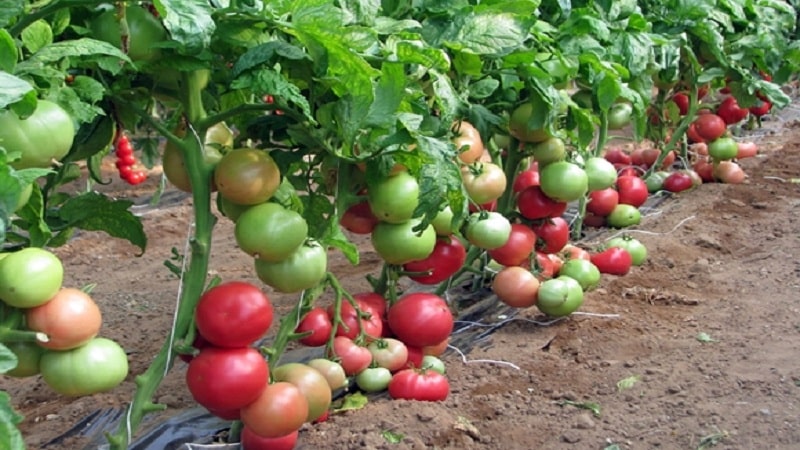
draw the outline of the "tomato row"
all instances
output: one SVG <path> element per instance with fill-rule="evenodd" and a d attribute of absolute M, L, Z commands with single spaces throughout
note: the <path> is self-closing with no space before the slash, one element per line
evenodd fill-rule
<path fill-rule="evenodd" d="M 31 247 L 11 253 L 0 253 L 0 320 L 0 345 L 4 345 L 17 357 L 17 363 L 6 375 L 16 377 L 28 377 L 41 374 L 43 379 L 54 391 L 67 396 L 81 396 L 110 390 L 120 384 L 128 374 L 128 360 L 124 350 L 114 341 L 98 336 L 102 323 L 101 311 L 90 295 L 81 290 L 62 286 L 64 269 L 59 258 L 47 250 Z"/>

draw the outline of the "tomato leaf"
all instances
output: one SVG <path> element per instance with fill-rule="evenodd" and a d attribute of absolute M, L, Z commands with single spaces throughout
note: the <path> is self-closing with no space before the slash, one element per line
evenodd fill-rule
<path fill-rule="evenodd" d="M 335 402 L 332 409 L 333 414 L 351 410 L 356 410 L 364 408 L 368 403 L 368 397 L 359 391 L 344 396 L 342 399 Z"/>
<path fill-rule="evenodd" d="M 29 82 L 0 70 L 0 108 L 4 108 L 25 98 L 28 93 L 33 93 L 33 99 L 35 103 L 35 93 L 33 87 Z M 35 107 L 34 102 L 34 108 L 31 108 L 31 113 Z"/>
<path fill-rule="evenodd" d="M 25 450 L 25 444 L 17 425 L 22 421 L 23 417 L 15 412 L 10 402 L 10 397 L 6 391 L 0 391 L 0 448 L 11 450 Z"/>
<path fill-rule="evenodd" d="M 388 128 L 395 122 L 396 112 L 402 102 L 406 80 L 404 68 L 402 64 L 386 62 L 382 66 L 382 74 L 374 90 L 374 100 L 369 110 L 365 125 L 369 125 Z"/>
<path fill-rule="evenodd" d="M 154 3 L 163 21 L 165 28 L 169 31 L 171 38 L 183 46 L 182 52 L 189 55 L 198 53 L 208 47 L 216 27 L 215 23 L 211 15 L 211 5 L 205 0 L 156 0 Z"/>
<path fill-rule="evenodd" d="M 389 443 L 394 444 L 401 443 L 405 436 L 404 434 L 396 432 L 389 430 L 385 430 L 381 432 L 381 436 Z"/>
<path fill-rule="evenodd" d="M 16 367 L 18 363 L 18 359 L 16 355 L 7 347 L 0 342 L 0 373 L 6 373 Z"/>
<path fill-rule="evenodd" d="M 114 237 L 125 239 L 142 250 L 145 250 L 147 239 L 140 219 L 129 211 L 129 207 L 134 203 L 126 200 L 113 200 L 98 192 L 90 192 L 70 198 L 63 204 L 58 213 L 59 217 L 66 225 L 92 231 L 103 231 Z"/>
<path fill-rule="evenodd" d="M 426 137 L 419 137 L 417 141 L 423 157 L 418 179 L 420 186 L 419 203 L 414 213 L 415 217 L 424 217 L 420 226 L 425 227 L 432 221 L 445 202 L 449 205 L 454 213 L 454 223 L 460 223 L 466 215 L 466 197 L 464 192 L 460 170 L 456 162 L 456 150 L 454 145 L 437 139 Z"/>
<path fill-rule="evenodd" d="M 2 2 L 3 7 L 0 10 L 0 27 L 5 27 L 16 20 L 23 12 L 25 4 L 24 0 L 6 0 Z"/>
<path fill-rule="evenodd" d="M 27 204 L 16 213 L 22 220 L 17 222 L 22 224 L 27 232 L 30 246 L 37 247 L 44 247 L 48 242 L 53 234 L 48 225 L 44 219 L 44 202 L 42 192 L 38 184 L 34 184 L 31 196 Z"/>
<path fill-rule="evenodd" d="M 312 123 L 316 122 L 310 111 L 310 106 L 305 96 L 303 96 L 298 86 L 286 79 L 282 73 L 277 69 L 270 69 L 266 68 L 261 70 L 252 72 L 247 72 L 232 82 L 231 87 L 235 89 L 252 89 L 258 96 L 267 95 L 267 94 L 279 97 L 300 107 L 301 110 L 307 119 Z"/>
<path fill-rule="evenodd" d="M 44 47 L 17 65 L 16 73 L 21 74 L 34 71 L 41 66 L 61 60 L 65 58 L 82 57 L 82 62 L 86 63 L 95 61 L 103 69 L 113 74 L 119 73 L 123 67 L 118 61 L 131 62 L 130 58 L 116 47 L 106 42 L 88 38 L 80 38 L 80 39 L 55 42 Z"/>
<path fill-rule="evenodd" d="M 529 25 L 518 16 L 506 13 L 481 13 L 469 12 L 455 16 L 440 38 L 444 45 L 455 50 L 465 50 L 476 54 L 485 55 L 502 56 L 522 46 L 528 35 L 527 29 Z"/>
<path fill-rule="evenodd" d="M 45 21 L 40 19 L 34 22 L 28 26 L 22 31 L 21 36 L 22 41 L 25 48 L 32 53 L 34 53 L 53 42 L 53 32 L 49 24 Z"/>
<path fill-rule="evenodd" d="M 15 66 L 19 57 L 19 52 L 15 44 L 14 40 L 6 29 L 0 28 L 0 71 L 13 72 Z"/>

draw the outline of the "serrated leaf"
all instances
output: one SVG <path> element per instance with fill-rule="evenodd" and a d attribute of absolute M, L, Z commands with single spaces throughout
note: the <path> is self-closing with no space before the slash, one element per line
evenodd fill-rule
<path fill-rule="evenodd" d="M 0 0 L 0 27 L 7 27 L 11 22 L 15 20 L 24 12 L 25 0 Z"/>
<path fill-rule="evenodd" d="M 469 94 L 471 98 L 478 99 L 482 99 L 490 97 L 495 91 L 499 88 L 500 84 L 499 80 L 492 78 L 485 78 L 474 83 L 469 86 Z"/>
<path fill-rule="evenodd" d="M 632 388 L 641 378 L 639 375 L 634 375 L 621 380 L 616 383 L 616 385 L 619 391 Z"/>
<path fill-rule="evenodd" d="M 709 334 L 704 332 L 700 332 L 696 337 L 696 339 L 700 342 L 704 343 L 708 343 L 717 342 L 717 340 L 713 339 Z"/>
<path fill-rule="evenodd" d="M 277 57 L 279 56 L 289 60 L 310 60 L 309 56 L 300 48 L 282 41 L 271 41 L 266 43 L 255 46 L 247 50 L 236 62 L 232 70 L 233 78 L 237 77 L 242 73 L 250 69 L 266 64 L 270 66 L 277 62 Z"/>
<path fill-rule="evenodd" d="M 432 70 L 431 74 L 434 80 L 433 85 L 435 96 L 435 101 L 440 110 L 442 121 L 449 123 L 455 118 L 461 105 L 461 100 L 453 87 L 451 77 Z"/>
<path fill-rule="evenodd" d="M 405 435 L 401 433 L 390 431 L 392 430 L 385 430 L 381 432 L 381 435 L 388 443 L 393 444 L 401 443 L 405 436 Z"/>
<path fill-rule="evenodd" d="M 608 111 L 616 102 L 622 91 L 621 81 L 607 72 L 604 77 L 596 84 L 596 96 L 599 108 L 603 111 Z"/>
<path fill-rule="evenodd" d="M 35 96 L 34 87 L 28 82 L 11 74 L 4 71 L 0 71 L 0 108 L 4 108 L 21 100 L 31 93 Z"/>
<path fill-rule="evenodd" d="M 21 34 L 21 38 L 24 46 L 29 52 L 34 53 L 53 42 L 53 33 L 49 24 L 45 21 L 40 19 L 32 23 L 23 30 Z"/>
<path fill-rule="evenodd" d="M 454 222 L 461 222 L 465 215 L 466 198 L 464 194 L 460 169 L 456 162 L 456 150 L 454 145 L 449 142 L 427 137 L 418 137 L 417 142 L 421 157 L 417 159 L 421 165 L 418 174 L 418 179 L 420 187 L 420 201 L 414 213 L 414 217 L 422 217 L 421 227 L 427 226 L 440 210 L 443 204 L 448 204 L 454 212 Z"/>
<path fill-rule="evenodd" d="M 385 62 L 382 66 L 382 74 L 375 87 L 374 92 L 374 100 L 367 115 L 365 125 L 369 125 L 387 128 L 391 126 L 395 121 L 397 111 L 403 99 L 406 78 L 403 65 L 398 63 Z"/>
<path fill-rule="evenodd" d="M 90 231 L 103 231 L 114 237 L 128 240 L 132 244 L 144 251 L 147 243 L 147 238 L 140 219 L 130 212 L 129 208 L 133 203 L 127 200 L 113 200 L 98 192 L 89 192 L 78 196 L 72 197 L 66 201 L 58 211 L 59 216 L 67 225 Z"/>
<path fill-rule="evenodd" d="M 23 71 L 23 67 L 26 69 L 34 68 L 41 64 L 51 63 L 69 57 L 83 57 L 92 56 L 109 57 L 131 63 L 130 58 L 113 45 L 106 42 L 89 38 L 81 38 L 74 40 L 68 40 L 56 42 L 46 46 L 18 65 L 17 72 Z M 118 71 L 122 67 L 117 63 Z"/>
<path fill-rule="evenodd" d="M 0 374 L 6 373 L 16 367 L 18 363 L 18 359 L 16 355 L 7 347 L 0 342 Z"/>
<path fill-rule="evenodd" d="M 154 3 L 163 20 L 163 24 L 170 34 L 171 38 L 183 46 L 182 52 L 189 55 L 196 54 L 207 48 L 210 44 L 216 25 L 211 15 L 212 9 L 207 0 L 156 0 Z"/>
<path fill-rule="evenodd" d="M 444 36 L 444 42 L 448 47 L 458 50 L 465 50 L 476 54 L 485 55 L 502 56 L 522 46 L 528 35 L 527 28 L 522 20 L 514 14 L 502 13 L 489 13 L 477 14 L 471 13 L 465 16 L 458 16 L 454 19 L 450 32 Z"/>
<path fill-rule="evenodd" d="M 17 47 L 14 40 L 6 29 L 0 28 L 0 70 L 8 72 L 13 72 L 14 68 L 16 65 L 19 55 Z"/>
<path fill-rule="evenodd" d="M 289 81 L 283 74 L 276 70 L 264 68 L 264 69 L 244 74 L 232 82 L 231 87 L 235 89 L 252 89 L 258 96 L 269 95 L 285 100 L 288 103 L 292 103 L 299 106 L 306 118 L 312 123 L 316 122 L 311 112 L 308 100 L 302 93 L 299 87 Z"/>
<path fill-rule="evenodd" d="M 353 392 L 345 396 L 334 405 L 332 412 L 334 413 L 338 413 L 346 411 L 362 409 L 368 404 L 368 397 L 361 392 Z"/>

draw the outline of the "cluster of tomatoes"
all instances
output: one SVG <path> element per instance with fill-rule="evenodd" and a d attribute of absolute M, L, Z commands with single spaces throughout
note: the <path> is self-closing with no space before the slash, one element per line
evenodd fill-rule
<path fill-rule="evenodd" d="M 17 365 L 5 374 L 14 377 L 28 377 L 40 374 L 47 385 L 60 394 L 68 396 L 82 396 L 110 390 L 120 384 L 128 374 L 128 360 L 124 351 L 115 341 L 97 336 L 102 324 L 101 310 L 90 296 L 82 290 L 62 286 L 64 271 L 62 263 L 56 255 L 44 249 L 30 247 L 13 253 L 0 253 L 0 342 L 16 355 Z"/>
<path fill-rule="evenodd" d="M 134 167 L 137 163 L 133 148 L 129 139 L 126 134 L 120 132 L 117 138 L 115 146 L 115 153 L 116 159 L 115 164 L 121 178 L 129 184 L 136 185 L 145 181 L 147 177 L 147 173 L 144 169 L 135 170 Z"/>

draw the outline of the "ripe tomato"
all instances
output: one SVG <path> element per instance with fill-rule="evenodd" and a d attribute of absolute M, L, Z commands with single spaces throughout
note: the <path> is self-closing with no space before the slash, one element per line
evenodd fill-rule
<path fill-rule="evenodd" d="M 308 236 L 308 225 L 306 221 L 299 213 L 285 208 L 279 204 L 268 202 L 253 206 L 242 212 L 235 224 L 234 234 L 237 245 L 246 253 L 266 262 L 279 262 L 285 260 L 301 246 Z"/>
<path fill-rule="evenodd" d="M 273 320 L 273 308 L 268 297 L 257 287 L 249 283 L 238 281 L 233 281 L 220 284 L 206 291 L 199 300 L 195 313 L 196 325 L 199 332 L 208 342 L 218 347 L 247 347 L 266 333 Z"/>
<path fill-rule="evenodd" d="M 246 428 L 250 429 L 258 436 L 270 438 L 285 436 L 300 429 L 308 416 L 308 403 L 300 389 L 288 382 L 277 382 L 267 386 L 254 401 L 241 408 L 241 420 Z"/>
<path fill-rule="evenodd" d="M 345 301 L 341 303 L 340 318 L 341 323 L 336 332 L 336 336 L 344 336 L 355 340 L 359 335 L 362 329 L 369 339 L 376 339 L 381 337 L 383 333 L 383 322 L 380 314 L 375 314 L 368 305 L 355 301 L 362 313 L 360 314 L 349 302 Z M 330 305 L 327 311 L 328 316 L 332 322 L 335 316 L 334 305 Z"/>
<path fill-rule="evenodd" d="M 586 206 L 586 211 L 599 216 L 607 216 L 612 212 L 619 202 L 619 193 L 615 188 L 611 187 L 604 189 L 590 192 Z"/>
<path fill-rule="evenodd" d="M 368 311 L 379 317 L 384 317 L 387 309 L 387 300 L 379 294 L 372 292 L 364 292 L 364 293 L 353 294 L 353 298 L 364 311 Z"/>
<path fill-rule="evenodd" d="M 39 360 L 41 373 L 44 381 L 56 392 L 62 395 L 73 397 L 89 395 L 110 390 L 114 388 L 124 380 L 128 373 L 128 360 L 125 351 L 114 341 L 99 337 L 93 339 L 81 346 L 70 350 L 62 351 L 47 350 Z"/>
<path fill-rule="evenodd" d="M 513 193 L 520 193 L 530 186 L 539 186 L 540 182 L 538 167 L 534 169 L 528 169 L 520 172 L 517 175 L 512 186 Z"/>
<path fill-rule="evenodd" d="M 584 196 L 588 189 L 588 177 L 584 169 L 573 163 L 561 161 L 547 165 L 540 170 L 540 185 L 542 192 L 549 197 L 555 200 L 563 202 L 575 201 Z"/>
<path fill-rule="evenodd" d="M 691 176 L 687 173 L 682 171 L 677 171 L 672 173 L 664 179 L 663 188 L 667 191 L 674 193 L 685 191 L 695 186 Z"/>
<path fill-rule="evenodd" d="M 61 289 L 63 280 L 63 265 L 57 256 L 46 250 L 35 247 L 29 247 L 12 253 L 0 260 L 0 298 L 8 305 L 19 308 L 29 308 L 38 306 L 46 303 Z"/>
<path fill-rule="evenodd" d="M 284 436 L 269 438 L 262 437 L 256 434 L 248 427 L 243 427 L 241 434 L 241 442 L 242 450 L 292 450 L 296 446 L 300 430 L 296 430 Z"/>
<path fill-rule="evenodd" d="M 603 156 L 604 158 L 613 164 L 619 164 L 628 165 L 632 163 L 630 155 L 618 147 L 613 147 L 606 151 Z"/>
<path fill-rule="evenodd" d="M 674 94 L 671 100 L 675 103 L 678 108 L 680 116 L 684 116 L 688 113 L 689 107 L 689 100 L 690 100 L 689 96 L 682 92 Z"/>
<path fill-rule="evenodd" d="M 420 260 L 407 263 L 403 265 L 403 269 L 408 272 L 416 272 L 421 275 L 409 275 L 409 278 L 419 283 L 429 285 L 441 283 L 449 278 L 457 272 L 464 264 L 466 260 L 466 249 L 457 237 L 451 235 L 447 237 L 437 239 L 436 243 L 432 252 L 427 258 Z"/>
<path fill-rule="evenodd" d="M 394 374 L 391 381 L 388 386 L 389 395 L 394 399 L 400 399 L 424 401 L 444 401 L 447 397 L 449 393 L 449 382 L 445 376 L 433 370 L 426 370 L 420 371 L 413 369 L 405 369 Z"/>
<path fill-rule="evenodd" d="M 299 339 L 299 342 L 307 346 L 314 347 L 318 347 L 326 344 L 330 335 L 332 328 L 332 323 L 326 311 L 320 307 L 315 307 L 305 314 L 296 328 L 294 333 L 303 333 L 310 332 L 309 335 Z"/>
<path fill-rule="evenodd" d="M 499 263 L 505 266 L 518 266 L 527 261 L 535 246 L 537 237 L 531 228 L 523 224 L 512 224 L 509 236 L 505 244 L 488 252 L 490 257 Z"/>
<path fill-rule="evenodd" d="M 446 302 L 441 297 L 427 293 L 411 293 L 403 296 L 393 305 L 387 311 L 388 324 L 395 336 L 409 346 L 422 347 L 438 344 L 449 336 L 452 331 L 454 322 L 452 314 Z"/>
<path fill-rule="evenodd" d="M 687 129 L 687 137 L 690 143 L 704 143 L 705 141 L 697 132 L 696 128 L 694 123 L 691 123 Z"/>
<path fill-rule="evenodd" d="M 534 305 L 537 300 L 537 295 L 540 283 L 536 276 L 526 268 L 515 266 L 511 266 L 503 269 L 496 275 L 492 283 L 492 289 L 500 301 L 512 307 L 519 308 L 526 308 Z"/>
<path fill-rule="evenodd" d="M 639 176 L 627 175 L 623 175 L 618 177 L 616 185 L 619 196 L 619 203 L 638 207 L 644 204 L 647 200 L 649 194 L 646 183 Z"/>
<path fill-rule="evenodd" d="M 543 141 L 549 138 L 550 134 L 546 130 L 539 128 L 533 128 L 529 126 L 531 118 L 534 113 L 532 102 L 525 102 L 520 105 L 512 112 L 509 123 L 509 131 L 512 136 L 523 142 L 534 143 Z"/>
<path fill-rule="evenodd" d="M 469 242 L 477 247 L 488 250 L 496 249 L 506 244 L 510 236 L 512 227 L 508 219 L 500 213 L 494 212 L 476 212 L 469 216 L 466 225 L 465 236 Z"/>
<path fill-rule="evenodd" d="M 632 259 L 631 255 L 626 249 L 619 247 L 610 247 L 600 252 L 592 255 L 591 261 L 598 269 L 602 273 L 622 276 L 628 273 L 632 264 Z"/>
<path fill-rule="evenodd" d="M 47 334 L 49 341 L 40 343 L 42 347 L 53 350 L 67 350 L 81 346 L 95 337 L 101 328 L 102 322 L 100 309 L 90 296 L 78 289 L 70 288 L 62 288 L 54 297 L 44 304 L 27 310 L 25 315 L 28 328 L 34 331 L 39 331 Z"/>
<path fill-rule="evenodd" d="M 539 186 L 530 186 L 518 194 L 517 201 L 517 206 L 522 216 L 528 219 L 533 220 L 554 217 L 561 215 L 566 208 L 566 202 L 560 202 L 553 199 L 544 194 Z"/>
<path fill-rule="evenodd" d="M 372 356 L 369 350 L 365 347 L 359 346 L 350 338 L 343 336 L 338 336 L 334 338 L 331 356 L 339 357 L 340 363 L 345 373 L 349 376 L 354 375 L 368 367 L 372 360 Z"/>
<path fill-rule="evenodd" d="M 769 113 L 772 107 L 772 103 L 767 100 L 759 99 L 759 103 L 749 108 L 750 113 L 757 117 L 761 117 Z"/>
<path fill-rule="evenodd" d="M 722 101 L 717 110 L 717 114 L 722 118 L 727 125 L 730 125 L 738 123 L 745 119 L 749 113 L 749 109 L 740 107 L 735 97 L 729 96 Z"/>
<path fill-rule="evenodd" d="M 229 411 L 241 408 L 251 403 L 261 395 L 266 386 L 269 375 L 269 369 L 263 356 L 256 350 L 252 348 L 228 348 L 206 347 L 189 363 L 186 375 L 186 384 L 196 402 L 210 410 L 223 411 Z"/>
<path fill-rule="evenodd" d="M 334 391 L 343 388 L 347 385 L 347 376 L 341 364 L 340 363 L 323 358 L 316 358 L 307 362 L 308 366 L 313 368 L 321 373 L 325 378 L 331 390 Z"/>
<path fill-rule="evenodd" d="M 537 240 L 536 249 L 544 253 L 556 253 L 562 250 L 569 240 L 569 223 L 561 217 L 555 217 L 546 220 L 540 224 L 532 226 L 532 229 L 538 238 Z"/>
<path fill-rule="evenodd" d="M 590 260 L 590 253 L 586 250 L 582 248 L 572 244 L 568 244 L 559 252 L 559 256 L 565 261 L 573 259 L 581 259 Z"/>
<path fill-rule="evenodd" d="M 332 398 L 332 392 L 326 378 L 317 370 L 305 364 L 299 363 L 289 363 L 278 366 L 272 370 L 272 377 L 275 381 L 282 382 L 289 382 L 299 389 L 305 398 L 308 406 L 308 414 L 305 420 L 307 422 L 312 422 L 328 412 Z"/>
<path fill-rule="evenodd" d="M 340 220 L 340 224 L 349 231 L 356 234 L 370 234 L 379 221 L 372 211 L 367 201 L 362 201 L 351 206 L 345 211 Z"/>
<path fill-rule="evenodd" d="M 413 219 L 407 222 L 398 224 L 382 222 L 377 225 L 371 235 L 371 241 L 377 253 L 389 264 L 401 265 L 426 258 L 432 253 L 436 243 L 436 233 L 433 227 L 429 225 L 420 235 L 413 229 L 421 223 L 420 219 Z"/>
<path fill-rule="evenodd" d="M 403 368 L 408 360 L 408 348 L 402 341 L 392 338 L 385 338 L 371 342 L 367 347 L 372 355 L 372 360 L 375 365 L 388 369 L 391 373 Z"/>
<path fill-rule="evenodd" d="M 285 260 L 274 263 L 255 259 L 255 266 L 256 272 L 259 279 L 279 292 L 290 293 L 297 292 L 314 287 L 324 278 L 327 272 L 327 253 L 324 247 L 313 241 L 308 241 L 300 247 Z"/>
<path fill-rule="evenodd" d="M 407 345 L 408 355 L 408 359 L 406 363 L 403 367 L 403 369 L 417 369 L 422 367 L 422 362 L 424 355 L 423 348 L 412 346 Z"/>
<path fill-rule="evenodd" d="M 426 346 L 421 349 L 424 356 L 428 356 L 426 355 L 438 356 L 442 355 L 448 348 L 450 339 L 448 338 L 437 344 L 429 346 Z"/>
<path fill-rule="evenodd" d="M 626 235 L 610 239 L 606 244 L 609 247 L 619 247 L 625 249 L 630 253 L 632 260 L 632 266 L 639 266 L 643 264 L 647 257 L 647 249 L 643 243 L 636 239 Z"/>
<path fill-rule="evenodd" d="M 716 181 L 713 175 L 714 165 L 706 159 L 702 158 L 697 160 L 692 166 L 692 169 L 696 172 L 703 182 L 712 182 Z"/>
<path fill-rule="evenodd" d="M 232 202 L 241 205 L 253 205 L 263 203 L 270 199 L 280 185 L 281 179 L 281 174 L 273 158 L 265 151 L 252 148 L 239 148 L 226 153 L 219 161 L 214 172 L 214 181 L 220 194 Z"/>
<path fill-rule="evenodd" d="M 539 310 L 545 314 L 552 317 L 562 317 L 573 313 L 583 304 L 584 298 L 584 293 L 579 283 L 575 279 L 565 276 L 557 276 L 559 277 L 542 282 L 539 288 L 538 299 L 536 305 Z"/>
<path fill-rule="evenodd" d="M 405 170 L 393 175 L 389 176 L 370 186 L 367 193 L 370 207 L 373 214 L 381 221 L 393 224 L 401 224 L 410 221 L 419 202 L 420 188 L 417 180 Z"/>
<path fill-rule="evenodd" d="M 641 219 L 641 214 L 638 208 L 634 206 L 620 203 L 614 209 L 606 218 L 607 225 L 614 228 L 624 228 L 635 225 L 640 223 Z"/>
<path fill-rule="evenodd" d="M 453 138 L 453 142 L 459 151 L 459 159 L 466 164 L 471 164 L 477 161 L 483 153 L 485 148 L 481 137 L 476 128 L 470 123 L 462 120 L 453 123 L 451 129 L 457 135 Z"/>
<path fill-rule="evenodd" d="M 693 123 L 694 127 L 694 130 L 702 141 L 710 142 L 720 137 L 725 133 L 727 126 L 723 118 L 715 114 L 705 114 L 697 117 Z"/>
<path fill-rule="evenodd" d="M 471 201 L 477 204 L 481 205 L 489 203 L 501 197 L 507 186 L 507 181 L 506 176 L 502 168 L 496 164 L 489 162 L 481 162 L 470 165 L 462 165 L 461 172 L 464 187 Z"/>
<path fill-rule="evenodd" d="M 32 114 L 23 120 L 14 112 L 8 109 L 0 110 L 0 141 L 5 149 L 10 154 L 19 153 L 21 158 L 9 163 L 11 167 L 19 170 L 27 168 L 49 168 L 55 160 L 60 160 L 67 154 L 72 146 L 76 131 L 71 116 L 57 104 L 46 100 L 39 100 L 35 109 Z"/>

